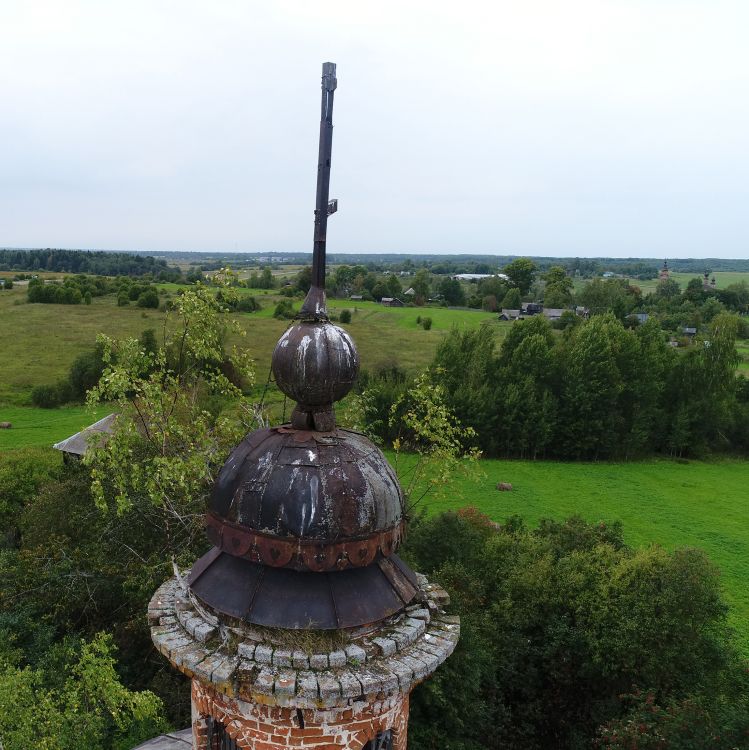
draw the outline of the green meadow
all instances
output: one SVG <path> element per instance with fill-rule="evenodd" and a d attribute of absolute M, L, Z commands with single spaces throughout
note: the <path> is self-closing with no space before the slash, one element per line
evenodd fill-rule
<path fill-rule="evenodd" d="M 87 426 L 109 414 L 112 410 L 105 405 L 91 409 L 85 406 L 71 406 L 55 409 L 45 409 L 30 407 L 0 406 L 0 422 L 12 422 L 12 429 L 0 429 L 0 451 L 33 446 L 47 447 L 74 434 Z"/>
<path fill-rule="evenodd" d="M 711 279 L 715 276 L 716 284 L 716 288 L 724 288 L 732 284 L 742 282 L 749 282 L 749 274 L 742 272 L 716 272 L 709 275 Z M 680 284 L 682 289 L 686 288 L 689 281 L 694 278 L 702 278 L 702 273 L 687 273 L 671 272 L 669 276 Z M 639 287 L 644 295 L 655 291 L 658 283 L 658 278 L 642 281 L 633 279 L 632 284 Z"/>
<path fill-rule="evenodd" d="M 91 305 L 28 304 L 24 286 L 0 294 L 0 318 L 3 330 L 12 333 L 4 339 L 3 355 L 0 359 L 0 404 L 28 405 L 31 388 L 40 384 L 52 383 L 64 376 L 77 356 L 93 347 L 98 333 L 102 332 L 114 337 L 137 336 L 145 329 L 152 328 L 159 334 L 166 319 L 165 313 L 150 309 L 144 310 L 133 305 L 118 307 L 113 296 L 94 298 Z M 331 300 L 329 307 L 335 316 L 344 308 L 352 310 L 352 322 L 346 326 L 356 341 L 364 369 L 395 364 L 410 370 L 422 369 L 429 364 L 441 339 L 452 326 L 479 327 L 483 321 L 493 325 L 499 342 L 511 324 L 498 321 L 496 314 L 471 310 L 450 310 L 446 308 L 387 308 L 375 303 Z M 258 381 L 264 383 L 267 379 L 273 347 L 289 321 L 272 318 L 279 296 L 258 290 L 240 290 L 257 298 L 263 307 L 259 312 L 240 314 L 236 317 L 247 336 L 231 338 L 229 342 L 247 346 L 255 358 Z M 426 331 L 415 322 L 418 316 L 432 317 L 432 330 Z M 171 293 L 176 291 L 178 285 L 164 284 L 162 288 Z"/>
<path fill-rule="evenodd" d="M 445 498 L 426 498 L 422 504 L 424 510 L 430 514 L 472 505 L 499 523 L 514 514 L 522 516 L 530 526 L 542 518 L 563 519 L 576 514 L 591 522 L 622 522 L 626 542 L 634 546 L 659 544 L 669 549 L 684 546 L 702 548 L 720 569 L 726 598 L 731 605 L 730 620 L 745 651 L 749 654 L 749 495 L 749 462 L 740 460 L 692 461 L 652 460 L 628 463 L 576 463 L 482 460 L 472 478 L 460 482 L 457 492 Z M 514 486 L 511 492 L 496 491 L 497 482 L 509 482 Z"/>

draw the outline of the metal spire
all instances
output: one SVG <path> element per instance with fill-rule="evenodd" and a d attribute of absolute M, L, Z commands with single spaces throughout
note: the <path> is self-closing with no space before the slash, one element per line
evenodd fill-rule
<path fill-rule="evenodd" d="M 337 199 L 329 201 L 329 190 L 333 127 L 332 118 L 334 95 L 337 84 L 335 63 L 325 62 L 322 68 L 322 94 L 317 181 L 312 274 L 312 284 L 298 316 L 305 319 L 327 319 L 327 313 L 325 293 L 325 261 L 327 220 L 328 216 L 337 210 Z"/>

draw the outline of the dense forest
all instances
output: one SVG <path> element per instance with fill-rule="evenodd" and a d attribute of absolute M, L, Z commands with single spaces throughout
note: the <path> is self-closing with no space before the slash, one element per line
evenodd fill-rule
<path fill-rule="evenodd" d="M 708 332 L 684 351 L 674 350 L 654 318 L 635 328 L 628 328 L 610 312 L 584 321 L 573 316 L 573 323 L 558 336 L 543 315 L 515 322 L 497 351 L 493 331 L 486 325 L 475 331 L 454 330 L 441 342 L 429 373 L 433 383 L 441 385 L 459 421 L 474 428 L 477 446 L 488 456 L 575 459 L 632 459 L 656 452 L 675 456 L 694 455 L 720 451 L 745 453 L 749 448 L 749 381 L 735 373 L 738 359 L 735 346 L 739 318 L 724 312 L 712 320 Z M 396 368 L 388 368 L 360 379 L 366 424 L 381 439 L 388 443 L 399 435 L 399 420 L 390 414 L 398 401 L 404 411 L 409 405 L 401 397 L 411 387 L 408 376 Z"/>
<path fill-rule="evenodd" d="M 181 277 L 180 269 L 168 265 L 165 260 L 156 259 L 152 256 L 118 252 L 88 251 L 56 249 L 40 249 L 26 250 L 0 249 L 0 270 L 41 271 L 77 274 L 82 273 L 109 276 L 140 276 L 149 274 L 162 281 L 178 281 Z"/>

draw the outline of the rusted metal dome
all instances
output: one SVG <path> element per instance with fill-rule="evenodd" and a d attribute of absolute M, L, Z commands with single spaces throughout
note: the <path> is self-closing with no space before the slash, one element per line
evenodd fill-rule
<path fill-rule="evenodd" d="M 207 521 L 208 535 L 214 545 L 230 554 L 275 567 L 287 567 L 299 570 L 328 571 L 368 565 L 379 555 L 391 555 L 400 544 L 403 521 L 403 498 L 396 476 L 380 450 L 361 434 L 342 429 L 324 433 L 286 427 L 259 430 L 248 435 L 234 450 L 220 472 L 214 486 Z"/>
<path fill-rule="evenodd" d="M 333 402 L 341 400 L 352 388 L 357 378 L 359 367 L 359 356 L 353 341 L 345 330 L 329 322 L 300 322 L 290 327 L 279 339 L 272 356 L 272 369 L 276 384 L 283 393 L 309 409 L 330 406 Z"/>
<path fill-rule="evenodd" d="M 332 117 L 335 66 L 328 64 L 323 79 L 323 117 L 321 129 L 312 285 L 295 324 L 284 333 L 273 352 L 272 368 L 279 389 L 297 402 L 289 424 L 252 432 L 236 447 L 217 476 L 206 518 L 207 534 L 214 547 L 194 565 L 188 582 L 194 595 L 218 613 L 258 625 L 286 628 L 352 628 L 377 622 L 405 608 L 417 595 L 415 576 L 396 554 L 404 529 L 404 500 L 397 478 L 380 450 L 362 434 L 336 427 L 333 405 L 350 391 L 358 375 L 359 357 L 349 333 L 328 321 L 325 294 L 325 234 L 328 214 L 334 211 L 338 202 L 328 203 Z"/>

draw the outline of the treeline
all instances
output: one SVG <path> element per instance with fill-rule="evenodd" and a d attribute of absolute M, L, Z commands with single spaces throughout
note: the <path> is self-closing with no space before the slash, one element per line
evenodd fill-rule
<path fill-rule="evenodd" d="M 384 297 L 398 297 L 405 303 L 421 306 L 427 302 L 459 307 L 467 306 L 494 310 L 507 300 L 516 307 L 520 306 L 521 296 L 529 294 L 538 267 L 527 259 L 518 259 L 501 268 L 502 275 L 489 276 L 474 284 L 463 283 L 449 274 L 458 272 L 449 269 L 447 264 L 439 265 L 430 269 L 424 268 L 380 273 L 362 264 L 337 266 L 326 278 L 326 287 L 331 296 L 344 298 L 355 295 L 366 301 L 379 301 Z M 291 289 L 300 292 L 309 288 L 311 273 L 309 268 L 305 268 L 297 276 Z M 472 273 L 490 273 L 489 267 L 477 266 Z M 508 292 L 512 292 L 511 298 L 507 298 Z"/>
<path fill-rule="evenodd" d="M 664 329 L 675 330 L 680 326 L 698 327 L 709 322 L 719 313 L 727 311 L 745 314 L 749 312 L 749 285 L 745 282 L 734 283 L 722 288 L 706 287 L 703 278 L 695 277 L 689 281 L 684 289 L 673 279 L 660 280 L 654 292 L 644 295 L 639 287 L 623 279 L 594 279 L 585 285 L 579 293 L 572 295 L 571 283 L 565 297 L 558 294 L 559 287 L 546 281 L 543 298 L 545 306 L 550 298 L 556 303 L 547 306 L 563 306 L 562 303 L 575 302 L 588 308 L 592 315 L 611 311 L 621 320 L 638 313 L 645 313 L 656 316 Z M 546 274 L 548 280 L 551 271 Z"/>
<path fill-rule="evenodd" d="M 161 281 L 178 281 L 183 277 L 179 268 L 167 265 L 166 261 L 149 256 L 125 253 L 55 249 L 19 250 L 0 250 L 0 270 L 44 271 L 77 274 L 81 273 L 108 276 L 141 276 L 149 274 Z"/>
<path fill-rule="evenodd" d="M 473 331 L 454 330 L 441 342 L 430 370 L 432 380 L 445 388 L 448 402 L 461 422 L 476 429 L 476 445 L 489 457 L 580 459 L 628 459 L 659 453 L 675 456 L 699 455 L 709 451 L 742 452 L 749 450 L 749 381 L 737 375 L 738 357 L 735 344 L 739 318 L 722 312 L 712 321 L 709 332 L 683 352 L 671 348 L 655 320 L 629 330 L 610 313 L 576 323 L 558 334 L 541 315 L 515 323 L 497 351 L 493 330 L 487 325 Z M 391 369 L 362 379 L 365 421 L 384 442 L 395 439 L 389 409 L 409 387 L 405 375 Z"/>
<path fill-rule="evenodd" d="M 426 269 L 444 268 L 446 273 L 493 273 L 519 257 L 514 255 L 488 254 L 372 253 L 329 253 L 327 257 L 330 265 L 362 265 L 375 272 Z M 276 266 L 307 264 L 311 262 L 311 252 L 222 253 L 212 252 L 171 252 L 160 253 L 174 262 L 191 263 L 206 270 L 217 270 L 224 267 L 244 268 L 267 264 Z M 664 258 L 614 258 L 603 256 L 591 258 L 573 258 L 563 261 L 558 257 L 542 256 L 530 256 L 531 260 L 543 270 L 562 263 L 571 270 L 579 269 L 580 275 L 590 277 L 609 271 L 633 277 L 653 278 L 663 263 Z M 673 271 L 700 274 L 707 268 L 716 271 L 749 272 L 749 259 L 693 258 L 668 258 L 668 265 Z"/>

